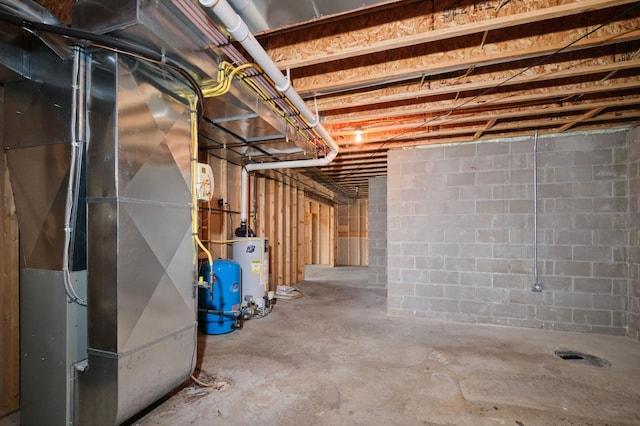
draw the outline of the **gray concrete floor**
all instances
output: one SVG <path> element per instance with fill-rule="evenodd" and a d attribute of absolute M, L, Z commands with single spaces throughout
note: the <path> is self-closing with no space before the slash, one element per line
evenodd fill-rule
<path fill-rule="evenodd" d="M 135 425 L 415 425 L 640 425 L 640 342 L 622 337 L 456 323 L 416 318 L 390 317 L 386 315 L 386 290 L 366 286 L 366 268 L 314 268 L 307 269 L 307 280 L 297 286 L 304 294 L 303 298 L 290 301 L 279 301 L 270 316 L 246 322 L 243 329 L 219 336 L 199 335 L 199 379 L 218 385 L 218 390 L 189 383 L 134 421 Z M 612 364 L 609 368 L 601 368 L 558 358 L 553 352 L 560 348 L 571 349 L 604 358 Z"/>
<path fill-rule="evenodd" d="M 189 384 L 137 421 L 135 425 L 206 425 L 210 424 L 327 425 L 640 425 L 640 343 L 623 337 L 524 329 L 386 316 L 386 290 L 366 287 L 366 268 L 313 268 L 307 269 L 307 280 L 297 286 L 306 296 L 292 301 L 280 301 L 268 317 L 246 322 L 244 329 L 222 336 L 199 336 L 201 378 L 219 384 L 219 391 Z M 571 349 L 604 358 L 612 364 L 609 368 L 601 368 L 557 357 L 553 352 L 560 348 Z"/>

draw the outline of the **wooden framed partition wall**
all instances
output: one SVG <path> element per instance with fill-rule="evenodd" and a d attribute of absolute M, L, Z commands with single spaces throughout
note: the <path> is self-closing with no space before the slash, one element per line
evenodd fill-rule
<path fill-rule="evenodd" d="M 336 266 L 336 228 L 335 207 L 329 204 L 320 202 L 312 199 L 305 200 L 305 264 L 315 264 Z"/>
<path fill-rule="evenodd" d="M 249 176 L 249 212 L 248 223 L 258 237 L 268 237 L 270 249 L 269 257 L 270 285 L 271 289 L 275 289 L 277 285 L 292 285 L 304 280 L 305 248 L 305 193 L 303 183 L 285 174 L 275 173 L 264 174 L 255 172 Z M 201 202 L 199 206 L 200 212 L 200 238 L 207 246 L 214 258 L 231 258 L 230 242 L 234 237 L 235 230 L 240 224 L 240 201 L 241 167 L 225 160 L 206 154 L 202 154 L 199 161 L 207 162 L 212 168 L 214 176 L 214 188 L 212 201 L 208 203 Z"/>

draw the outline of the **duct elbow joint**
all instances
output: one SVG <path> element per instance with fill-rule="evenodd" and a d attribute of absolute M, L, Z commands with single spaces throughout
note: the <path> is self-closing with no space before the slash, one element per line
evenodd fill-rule
<path fill-rule="evenodd" d="M 219 0 L 199 0 L 200 4 L 205 7 L 211 7 L 215 6 L 216 2 L 217 4 Z"/>

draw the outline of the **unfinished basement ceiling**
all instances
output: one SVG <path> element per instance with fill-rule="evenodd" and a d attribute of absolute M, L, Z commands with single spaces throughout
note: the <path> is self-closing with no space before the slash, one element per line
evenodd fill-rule
<path fill-rule="evenodd" d="M 368 196 L 368 178 L 385 175 L 387 150 L 424 145 L 531 136 L 536 129 L 542 134 L 600 130 L 637 124 L 640 119 L 640 2 L 628 0 L 494 0 L 490 1 L 454 0 L 371 2 L 272 1 L 256 0 L 249 9 L 239 10 L 245 20 L 254 26 L 259 41 L 282 71 L 289 70 L 294 88 L 306 99 L 311 110 L 318 109 L 323 124 L 342 150 L 331 166 L 301 172 L 328 187 L 337 188 L 355 198 Z M 213 141 L 203 143 L 215 152 L 233 145 L 216 139 L 233 137 L 241 149 L 231 157 L 244 161 L 269 161 L 292 158 L 291 146 L 281 132 L 253 127 L 251 112 L 236 115 L 244 120 L 228 124 L 228 116 L 215 113 L 222 109 L 210 107 L 206 115 L 211 128 L 202 130 L 203 135 Z M 73 1 L 40 0 L 42 4 L 64 21 Z M 357 143 L 355 134 L 360 131 L 362 140 Z"/>

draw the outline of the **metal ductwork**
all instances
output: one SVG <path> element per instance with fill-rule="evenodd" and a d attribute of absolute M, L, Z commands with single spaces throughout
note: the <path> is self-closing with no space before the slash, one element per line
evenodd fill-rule
<path fill-rule="evenodd" d="M 0 0 L 0 12 L 45 25 L 40 31 L 24 30 L 16 20 L 0 20 L 0 80 L 4 85 L 4 138 L 21 230 L 21 308 L 23 367 L 21 406 L 22 424 L 81 424 L 108 425 L 122 423 L 182 383 L 194 370 L 196 355 L 195 249 L 192 228 L 191 172 L 195 88 L 183 75 L 203 86 L 213 84 L 219 62 L 225 57 L 236 63 L 247 62 L 196 3 L 188 0 L 146 0 L 78 1 L 73 8 L 73 36 L 61 36 L 65 30 L 50 14 L 30 1 L 17 3 Z M 273 101 L 275 108 L 236 82 L 229 93 L 213 101 L 221 116 L 240 111 L 238 126 L 266 131 L 255 139 L 276 140 L 275 149 L 255 147 L 244 140 L 241 156 L 258 149 L 274 165 L 254 168 L 313 165 L 332 160 L 338 148 L 294 91 L 281 87 L 295 99 L 295 108 L 270 85 L 269 78 L 254 70 L 251 77 Z M 153 61 L 125 54 L 119 45 L 117 53 L 94 40 L 84 43 L 86 51 L 71 48 L 72 40 L 84 40 L 81 33 L 107 35 L 159 54 Z M 70 247 L 66 221 L 74 173 L 78 178 L 74 198 L 73 236 Z M 164 54 L 185 65 L 182 75 L 166 67 Z M 307 160 L 306 143 L 325 158 Z M 300 148 L 289 142 L 292 136 L 301 136 Z M 79 298 L 69 297 L 68 285 L 74 288 Z M 80 169 L 73 168 L 74 158 L 80 158 Z M 284 151 L 289 162 L 277 160 Z M 219 129 L 229 125 L 219 118 Z M 70 267 L 63 266 L 69 252 Z M 68 303 L 86 298 L 87 303 Z M 47 25 L 57 27 L 48 34 Z M 282 149 L 282 143 L 296 149 Z"/>
<path fill-rule="evenodd" d="M 194 370 L 196 354 L 196 309 L 194 289 L 194 247 L 191 232 L 190 110 L 188 101 L 175 93 L 193 94 L 188 87 L 156 66 L 115 53 L 94 52 L 92 56 L 87 114 L 90 136 L 87 142 L 87 199 L 88 230 L 87 234 L 88 326 L 88 368 L 79 375 L 79 424 L 120 424 L 185 381 Z M 164 86 L 158 85 L 162 74 Z"/>

